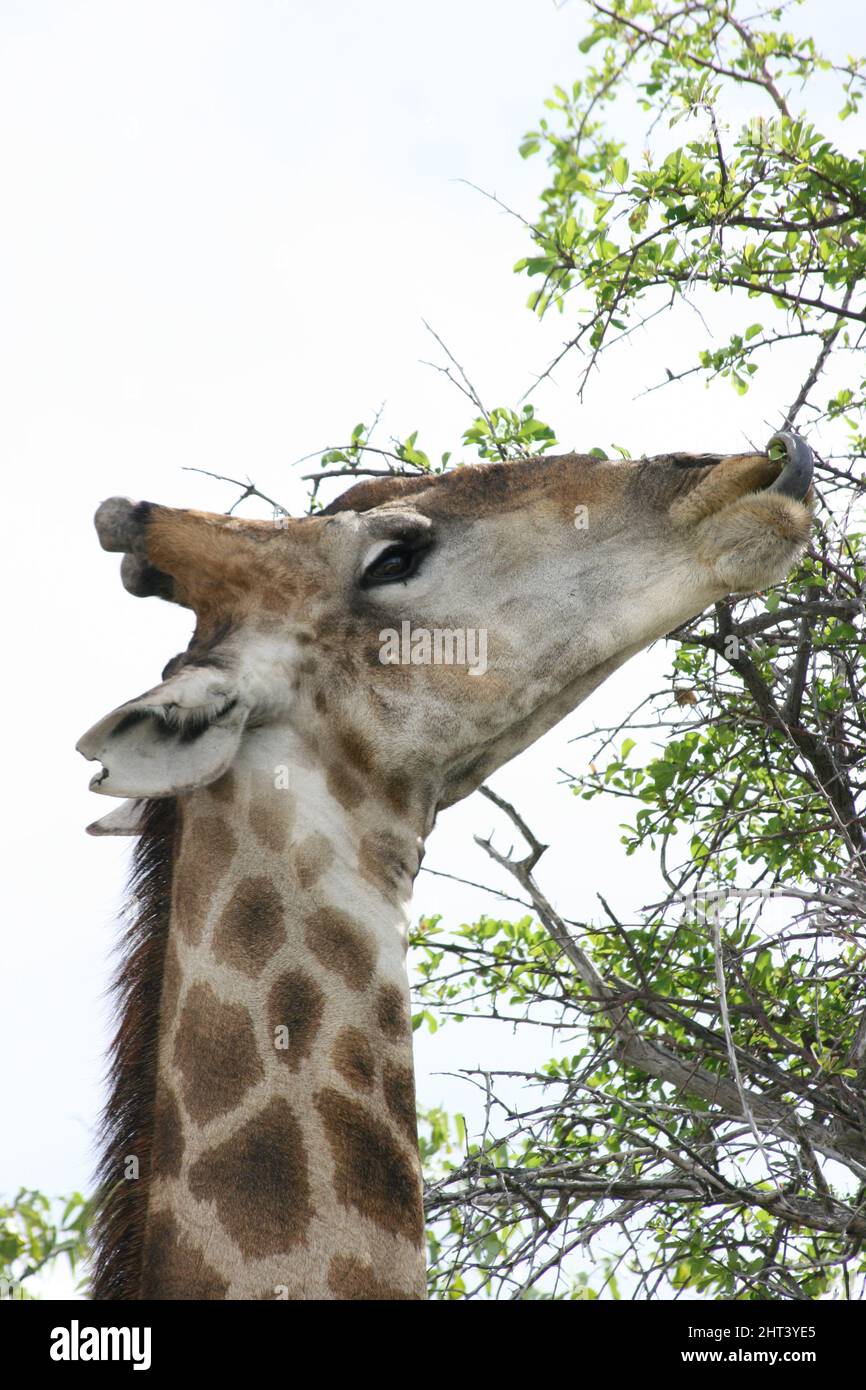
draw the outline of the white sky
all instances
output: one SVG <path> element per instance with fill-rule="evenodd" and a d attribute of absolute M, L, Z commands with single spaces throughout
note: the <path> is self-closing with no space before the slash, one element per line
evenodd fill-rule
<path fill-rule="evenodd" d="M 558 10 L 544 0 L 438 0 L 435 4 L 233 1 L 0 2 L 0 176 L 5 202 L 0 228 L 0 393 L 9 672 L 5 686 L 4 1062 L 0 1083 L 0 1193 L 27 1184 L 54 1194 L 89 1187 L 107 1033 L 105 991 L 130 842 L 87 838 L 83 827 L 103 809 L 86 789 L 91 771 L 73 745 L 93 720 L 157 680 L 163 663 L 189 640 L 189 616 L 162 603 L 134 601 L 120 586 L 117 558 L 100 551 L 90 519 L 97 502 L 113 493 L 221 511 L 235 492 L 182 469 L 187 465 L 244 478 L 298 510 L 304 503 L 293 460 L 344 439 L 385 400 L 381 442 L 416 428 L 429 452 L 458 447 L 469 404 L 421 358 L 442 358 L 420 321 L 426 317 L 466 368 L 488 405 L 513 404 L 569 331 L 569 318 L 539 324 L 523 306 L 531 284 L 510 269 L 529 246 L 520 225 L 458 180 L 472 180 L 531 218 L 545 174 L 540 158 L 523 163 L 516 148 L 556 81 L 568 86 L 580 70 L 581 4 Z M 665 315 L 610 361 L 581 406 L 575 398 L 576 359 L 538 393 L 536 406 L 568 449 L 625 443 L 635 455 L 668 449 L 729 450 L 766 439 L 801 378 L 771 362 L 744 400 L 724 384 L 634 398 L 668 366 L 688 365 L 706 334 L 697 315 Z M 666 666 L 663 648 L 629 665 L 576 714 L 493 780 L 552 845 L 539 877 L 567 916 L 593 914 L 599 889 L 628 914 L 653 895 L 652 876 L 618 846 L 619 808 L 574 800 L 555 771 L 587 757 L 568 737 L 625 711 Z M 471 1109 L 465 1086 L 438 1073 L 538 1055 L 536 1036 L 469 1024 L 418 1040 L 419 1101 Z M 428 866 L 510 887 L 471 840 L 502 822 L 477 796 L 444 815 L 429 845 Z M 857 0 L 808 0 L 801 17 L 828 51 L 844 58 L 863 13 Z M 466 921 L 502 905 L 422 873 L 414 910 Z M 618 106 L 617 117 L 641 145 L 641 117 Z"/>

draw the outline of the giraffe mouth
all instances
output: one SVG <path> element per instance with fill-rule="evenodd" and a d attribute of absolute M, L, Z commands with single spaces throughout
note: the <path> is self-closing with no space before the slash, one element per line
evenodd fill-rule
<path fill-rule="evenodd" d="M 809 507 L 814 467 L 813 452 L 803 439 L 791 432 L 782 432 L 770 438 L 767 453 L 724 457 L 700 456 L 686 463 L 677 460 L 679 467 L 702 468 L 707 472 L 672 506 L 670 515 L 675 524 L 691 524 L 721 512 L 727 507 L 749 497 L 772 496 L 783 497 L 794 503 Z"/>
<path fill-rule="evenodd" d="M 775 481 L 765 490 L 775 492 L 801 502 L 808 496 L 812 483 L 814 472 L 814 455 L 808 444 L 801 437 L 790 431 L 782 431 L 773 436 L 768 444 L 768 454 L 772 458 L 774 449 L 780 448 L 785 452 L 781 462 L 781 469 Z"/>
<path fill-rule="evenodd" d="M 811 489 L 814 469 L 814 457 L 811 449 L 801 437 L 791 432 L 784 431 L 774 435 L 768 443 L 766 455 L 754 457 L 740 475 L 744 484 L 744 492 L 773 493 L 798 502 L 805 502 Z M 723 469 L 726 460 L 722 460 Z"/>

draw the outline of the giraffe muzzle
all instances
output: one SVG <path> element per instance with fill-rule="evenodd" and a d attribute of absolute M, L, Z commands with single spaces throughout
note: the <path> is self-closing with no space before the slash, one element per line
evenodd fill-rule
<path fill-rule="evenodd" d="M 94 523 L 102 549 L 112 552 L 123 552 L 146 556 L 146 533 L 153 504 L 148 502 L 138 502 L 122 497 L 112 497 L 101 503 L 94 516 Z"/>

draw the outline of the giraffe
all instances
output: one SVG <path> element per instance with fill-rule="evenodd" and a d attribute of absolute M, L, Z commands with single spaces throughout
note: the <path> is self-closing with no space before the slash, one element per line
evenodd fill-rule
<path fill-rule="evenodd" d="M 100 764 L 92 790 L 125 801 L 90 831 L 137 836 L 125 950 L 116 985 L 120 1005 L 103 1139 L 93 1297 L 100 1299 L 421 1299 L 425 1291 L 423 1202 L 416 1124 L 406 948 L 411 888 L 435 817 L 558 722 L 630 656 L 723 596 L 757 590 L 784 577 L 806 542 L 811 524 L 811 452 L 791 433 L 773 437 L 786 454 L 670 455 L 617 463 L 579 455 L 464 466 L 439 476 L 376 478 L 357 483 L 320 513 L 270 523 L 111 498 L 95 514 L 102 548 L 124 554 L 120 577 L 129 592 L 182 604 L 196 615 L 190 647 L 167 663 L 159 685 L 113 710 L 83 735 L 78 750 Z M 457 663 L 383 659 L 383 636 L 408 619 L 415 629 L 485 630 L 488 655 L 484 673 Z"/>

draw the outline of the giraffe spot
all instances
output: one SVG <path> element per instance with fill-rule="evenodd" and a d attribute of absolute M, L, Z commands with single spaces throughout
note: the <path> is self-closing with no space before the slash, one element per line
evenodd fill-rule
<path fill-rule="evenodd" d="M 355 1027 L 346 1027 L 338 1034 L 332 1049 L 332 1059 L 337 1070 L 350 1085 L 357 1090 L 370 1091 L 374 1084 L 376 1071 L 375 1058 L 372 1047 L 364 1033 Z"/>
<path fill-rule="evenodd" d="M 195 984 L 187 992 L 174 1045 L 174 1060 L 183 1077 L 182 1097 L 187 1111 L 199 1125 L 234 1109 L 248 1089 L 262 1079 L 264 1070 L 256 1048 L 253 1026 L 249 1012 L 244 1006 L 222 1002 L 208 984 Z"/>
<path fill-rule="evenodd" d="M 151 1170 L 153 1174 L 164 1177 L 176 1177 L 180 1175 L 184 1145 L 180 1110 L 174 1093 L 167 1084 L 161 1083 L 158 1087 L 154 1110 L 152 1159 Z"/>
<path fill-rule="evenodd" d="M 332 1256 L 329 1266 L 328 1277 L 329 1290 L 339 1299 L 361 1301 L 402 1301 L 423 1299 L 425 1295 L 419 1292 L 407 1291 L 378 1279 L 372 1265 L 365 1263 L 353 1256 Z"/>
<path fill-rule="evenodd" d="M 344 731 L 340 730 L 337 737 L 344 763 L 363 776 L 369 775 L 372 768 L 372 756 L 369 744 L 355 731 Z"/>
<path fill-rule="evenodd" d="M 269 880 L 263 877 L 247 877 L 239 883 L 223 911 L 215 930 L 213 941 L 214 954 L 219 961 L 229 964 L 252 978 L 256 978 L 284 939 L 283 906 L 280 894 Z"/>
<path fill-rule="evenodd" d="M 197 869 L 190 865 L 185 865 L 181 876 L 179 872 L 175 887 L 175 919 L 180 933 L 194 945 L 200 940 L 206 916 L 211 891 L 204 875 Z"/>
<path fill-rule="evenodd" d="M 402 1040 L 410 1035 L 411 1029 L 405 991 L 395 984 L 386 984 L 379 989 L 376 1001 L 376 1013 L 379 1026 L 383 1034 L 390 1039 L 396 1041 Z"/>
<path fill-rule="evenodd" d="M 325 968 L 341 976 L 351 989 L 360 990 L 370 983 L 373 975 L 375 952 L 372 944 L 357 922 L 347 914 L 335 908 L 324 907 L 307 916 L 305 920 L 305 939 L 309 948 Z"/>
<path fill-rule="evenodd" d="M 201 1200 L 214 1202 L 221 1223 L 246 1257 L 260 1257 L 289 1251 L 293 1245 L 304 1242 L 313 1211 L 311 1207 L 306 1153 L 301 1128 L 295 1115 L 285 1099 L 276 1099 L 219 1146 L 199 1158 L 189 1171 L 189 1184 L 192 1194 Z"/>
<path fill-rule="evenodd" d="M 237 783 L 234 772 L 230 769 L 217 780 L 207 787 L 207 792 L 221 803 L 227 803 L 232 801 L 236 795 Z"/>
<path fill-rule="evenodd" d="M 417 1117 L 416 1113 L 414 1076 L 411 1067 L 395 1065 L 386 1062 L 383 1071 L 383 1090 L 387 1106 L 398 1125 L 413 1143 L 417 1143 Z"/>
<path fill-rule="evenodd" d="M 384 790 L 386 800 L 398 815 L 405 815 L 408 809 L 410 788 L 407 778 L 401 774 L 394 774 L 385 781 Z"/>
<path fill-rule="evenodd" d="M 339 764 L 334 764 L 328 769 L 326 781 L 328 789 L 338 802 L 347 810 L 354 810 L 366 798 L 366 789 L 362 780 L 346 766 Z"/>
<path fill-rule="evenodd" d="M 150 1218 L 145 1234 L 141 1284 L 139 1297 L 144 1300 L 225 1300 L 229 1285 L 205 1260 L 203 1251 L 182 1235 L 174 1217 L 169 1212 L 159 1212 Z"/>
<path fill-rule="evenodd" d="M 235 853 L 237 844 L 234 834 L 220 816 L 203 816 L 195 819 L 190 828 L 184 831 L 176 876 L 175 905 L 178 928 L 190 942 L 196 943 L 200 940 L 210 902 Z"/>
<path fill-rule="evenodd" d="M 405 840 L 392 832 L 386 830 L 366 833 L 360 841 L 358 853 L 358 865 L 361 875 L 390 899 L 397 899 L 413 876 L 407 861 Z"/>
<path fill-rule="evenodd" d="M 285 1026 L 288 1032 L 288 1048 L 274 1047 L 278 1058 L 286 1063 L 292 1072 L 298 1071 L 302 1061 L 310 1055 L 313 1043 L 320 1027 L 324 1009 L 324 993 L 314 979 L 300 969 L 285 972 L 275 981 L 268 998 L 268 1016 L 271 1043 L 275 1038 L 275 1028 Z"/>
<path fill-rule="evenodd" d="M 291 812 L 288 803 L 277 804 L 276 797 L 287 797 L 287 793 L 274 790 L 264 799 L 253 801 L 249 811 L 249 820 L 251 828 L 259 842 L 267 848 L 278 851 L 284 848 L 290 827 Z"/>
<path fill-rule="evenodd" d="M 160 1003 L 161 1028 L 165 1031 L 174 1019 L 179 997 L 182 980 L 180 963 L 175 942 L 169 937 L 166 953 L 161 990 Z"/>
<path fill-rule="evenodd" d="M 333 849 L 329 840 L 321 832 L 313 832 L 291 850 L 291 863 L 300 885 L 305 890 L 318 880 L 333 858 Z"/>
<path fill-rule="evenodd" d="M 317 711 L 323 714 L 327 711 L 327 699 L 325 693 L 320 690 L 316 690 L 314 697 L 314 704 Z"/>
<path fill-rule="evenodd" d="M 198 816 L 193 822 L 189 835 L 189 847 L 197 857 L 207 861 L 207 866 L 214 879 L 221 878 L 230 864 L 237 847 L 237 841 L 231 829 L 221 815 Z M 181 849 L 187 849 L 186 836 Z"/>
<path fill-rule="evenodd" d="M 418 1243 L 423 1236 L 423 1215 L 418 1151 L 412 1156 L 398 1144 L 382 1123 L 361 1104 L 332 1089 L 326 1089 L 314 1095 L 314 1103 L 321 1116 L 334 1161 L 334 1188 L 337 1199 L 344 1207 L 355 1209 L 383 1229 Z"/>

